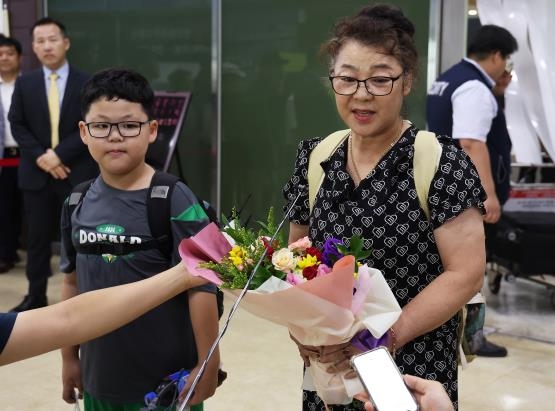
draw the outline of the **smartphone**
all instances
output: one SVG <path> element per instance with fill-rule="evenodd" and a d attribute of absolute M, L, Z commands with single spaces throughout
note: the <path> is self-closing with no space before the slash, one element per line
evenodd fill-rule
<path fill-rule="evenodd" d="M 418 405 L 404 382 L 400 373 L 393 359 L 385 347 L 379 347 L 372 350 L 352 357 L 351 362 L 368 394 L 374 406 L 377 411 L 418 411 Z"/>

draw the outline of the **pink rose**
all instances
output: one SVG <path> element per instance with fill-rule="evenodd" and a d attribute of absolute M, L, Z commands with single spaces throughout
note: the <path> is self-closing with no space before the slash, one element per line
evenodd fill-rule
<path fill-rule="evenodd" d="M 324 264 L 319 264 L 317 272 L 316 277 L 320 277 L 325 275 L 331 272 L 332 270 L 330 267 Z"/>
<path fill-rule="evenodd" d="M 302 238 L 290 244 L 289 243 L 288 249 L 292 251 L 304 251 L 313 245 L 307 236 L 306 236 Z"/>
<path fill-rule="evenodd" d="M 289 284 L 296 285 L 305 282 L 305 280 L 297 275 L 293 273 L 288 273 L 286 276 L 286 280 Z"/>

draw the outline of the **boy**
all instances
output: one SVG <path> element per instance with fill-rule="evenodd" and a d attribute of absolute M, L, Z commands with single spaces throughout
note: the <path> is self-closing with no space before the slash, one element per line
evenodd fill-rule
<path fill-rule="evenodd" d="M 136 72 L 124 69 L 107 69 L 96 74 L 86 83 L 82 93 L 81 108 L 83 121 L 78 122 L 81 138 L 100 168 L 100 175 L 85 193 L 71 215 L 69 201 L 64 204 L 62 220 L 62 251 L 61 270 L 67 274 L 62 286 L 62 298 L 66 299 L 83 292 L 136 281 L 153 275 L 181 261 L 176 249 L 181 238 L 193 235 L 208 223 L 208 218 L 192 193 L 184 183 L 177 183 L 171 196 L 171 227 L 173 242 L 171 261 L 157 248 L 108 253 L 104 250 L 90 252 L 91 245 L 130 247 L 138 243 L 145 244 L 152 240 L 147 213 L 147 193 L 155 170 L 144 162 L 147 148 L 156 138 L 158 124 L 152 117 L 154 95 L 146 79 Z M 74 388 L 84 391 L 85 411 L 137 411 L 144 407 L 143 396 L 155 389 L 162 378 L 183 368 L 191 371 L 186 388 L 191 383 L 218 332 L 218 318 L 215 286 L 205 285 L 183 293 L 119 330 L 85 344 L 62 349 L 63 367 L 63 400 L 74 403 Z M 191 404 L 200 404 L 192 410 L 201 410 L 203 400 L 213 395 L 216 387 L 219 355 L 216 351 L 192 397 Z"/>

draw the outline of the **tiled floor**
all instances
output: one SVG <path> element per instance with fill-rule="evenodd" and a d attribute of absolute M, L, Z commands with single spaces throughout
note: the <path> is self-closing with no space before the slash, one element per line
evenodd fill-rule
<path fill-rule="evenodd" d="M 285 329 L 261 320 L 242 310 L 238 310 L 222 342 L 221 350 L 225 369 L 229 374 L 228 379 L 213 398 L 205 402 L 206 411 L 278 410 L 300 410 L 301 363 Z M 505 334 L 493 333 L 488 337 L 491 341 L 507 346 L 510 356 L 500 359 L 478 358 L 465 370 L 460 372 L 461 411 L 551 410 L 555 408 L 555 345 L 535 340 L 513 337 Z M 59 352 L 52 353 L 0 368 L 0 411 L 52 411 L 74 409 L 61 400 L 60 367 Z M 516 283 L 503 283 L 498 296 L 487 296 L 492 308 L 488 312 L 488 323 L 492 325 L 491 317 L 498 324 L 503 324 L 510 317 L 512 325 L 503 331 L 516 334 L 531 333 L 539 326 L 542 330 L 532 337 L 555 341 L 554 309 L 551 305 L 551 295 L 548 290 L 519 279 Z M 0 310 L 6 310 L 18 303 L 25 290 L 26 282 L 21 266 L 16 270 L 0 276 Z M 52 303 L 58 300 L 61 274 L 57 274 L 50 281 L 49 298 Z M 531 320 L 535 327 L 528 327 Z"/>

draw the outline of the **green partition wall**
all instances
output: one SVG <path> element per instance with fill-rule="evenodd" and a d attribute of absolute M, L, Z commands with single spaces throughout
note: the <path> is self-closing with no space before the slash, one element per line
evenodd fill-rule
<path fill-rule="evenodd" d="M 71 40 L 69 56 L 70 63 L 90 73 L 111 66 L 129 67 L 138 71 L 148 78 L 155 90 L 178 91 L 191 91 L 193 95 L 183 130 L 176 149 L 181 159 L 183 175 L 198 194 L 204 198 L 209 198 L 210 192 L 211 152 L 211 124 L 213 117 L 211 111 L 211 0 L 184 1 L 173 0 L 108 0 L 100 1 L 78 0 L 48 0 L 48 15 L 65 23 Z M 175 160 L 170 167 L 172 171 L 177 172 Z"/>
<path fill-rule="evenodd" d="M 309 0 L 221 0 L 221 114 L 221 211 L 228 213 L 232 207 L 242 205 L 248 197 L 243 216 L 256 220 L 262 218 L 269 206 L 275 206 L 280 212 L 283 202 L 281 190 L 291 171 L 298 142 L 303 138 L 326 135 L 342 125 L 335 111 L 333 98 L 323 78 L 327 75 L 327 69 L 317 56 L 319 45 L 328 38 L 332 24 L 340 17 L 352 14 L 368 2 L 351 0 L 333 1 Z M 142 72 L 152 83 L 155 89 L 172 91 L 189 90 L 193 92 L 193 98 L 178 147 L 184 174 L 195 191 L 207 199 L 211 192 L 211 170 L 216 167 L 212 136 L 212 123 L 216 118 L 213 112 L 211 91 L 212 3 L 219 3 L 208 0 L 108 1 L 62 0 L 48 0 L 49 15 L 63 21 L 68 27 L 72 42 L 70 62 L 90 72 L 108 66 L 127 66 Z M 424 108 L 429 9 L 429 0 L 391 2 L 401 6 L 417 27 L 417 39 L 421 60 L 421 77 L 407 103 L 407 116 L 418 125 L 424 125 Z"/>
<path fill-rule="evenodd" d="M 268 0 L 223 0 L 222 6 L 222 210 L 227 210 L 234 205 L 241 204 L 251 195 L 244 216 L 252 215 L 255 220 L 264 217 L 265 210 L 271 205 L 280 210 L 283 204 L 282 189 L 292 170 L 297 145 L 301 139 L 324 135 L 344 127 L 336 113 L 334 100 L 327 83 L 327 68 L 318 56 L 319 45 L 329 37 L 332 24 L 340 18 L 354 13 L 369 2 L 357 0 L 330 1 Z M 429 8 L 429 1 L 395 1 L 417 25 L 417 40 L 422 62 L 422 76 L 407 103 L 407 116 L 420 126 L 424 124 L 424 109 Z"/>

